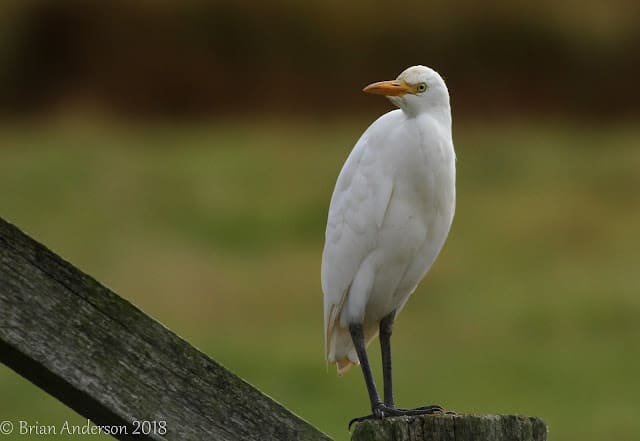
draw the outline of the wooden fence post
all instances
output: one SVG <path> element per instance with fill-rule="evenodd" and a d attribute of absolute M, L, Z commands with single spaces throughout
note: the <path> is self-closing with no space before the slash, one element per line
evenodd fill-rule
<path fill-rule="evenodd" d="M 545 441 L 547 437 L 547 428 L 544 422 L 539 418 L 510 415 L 424 415 L 426 416 L 388 418 L 381 420 L 370 420 L 359 423 L 355 426 L 351 440 L 356 441 Z"/>

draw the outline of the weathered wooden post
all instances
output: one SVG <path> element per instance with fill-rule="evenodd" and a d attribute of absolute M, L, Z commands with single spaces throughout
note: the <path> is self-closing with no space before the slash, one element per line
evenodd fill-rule
<path fill-rule="evenodd" d="M 547 428 L 544 422 L 539 418 L 510 415 L 425 415 L 425 416 L 389 418 L 382 420 L 372 420 L 358 423 L 354 429 L 351 440 L 356 441 L 545 441 L 547 437 Z"/>

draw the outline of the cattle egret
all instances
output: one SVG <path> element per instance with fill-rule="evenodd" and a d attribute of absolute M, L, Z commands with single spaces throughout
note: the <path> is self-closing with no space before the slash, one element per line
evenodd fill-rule
<path fill-rule="evenodd" d="M 338 374 L 342 374 L 354 364 L 360 364 L 369 395 L 372 414 L 352 421 L 389 416 L 443 412 L 442 407 L 434 405 L 413 409 L 395 409 L 392 385 L 390 337 L 394 320 L 436 259 L 448 235 L 455 211 L 455 154 L 452 140 L 450 100 L 445 82 L 437 72 L 425 66 L 413 66 L 401 73 L 395 80 L 373 83 L 362 90 L 367 93 L 383 95 L 399 108 L 382 115 L 360 137 L 341 170 L 330 203 L 322 263 L 322 287 L 324 294 L 324 319 L 326 360 L 337 365 Z M 380 338 L 384 387 L 384 403 L 379 398 L 365 348 L 379 334 Z"/>

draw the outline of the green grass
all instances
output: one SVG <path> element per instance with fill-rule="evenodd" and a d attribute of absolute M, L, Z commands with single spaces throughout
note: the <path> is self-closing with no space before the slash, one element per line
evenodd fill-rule
<path fill-rule="evenodd" d="M 129 129 L 109 127 L 0 129 L 0 215 L 14 223 L 157 318 L 235 372 L 340 441 L 348 439 L 347 420 L 367 412 L 367 397 L 360 374 L 356 369 L 340 379 L 324 365 L 319 267 L 327 205 L 340 166 L 368 120 L 349 125 L 300 123 L 295 125 L 237 124 L 202 127 Z M 592 127 L 540 125 L 500 127 L 458 126 L 455 132 L 458 157 L 458 208 L 451 236 L 438 262 L 398 320 L 394 341 L 397 402 L 405 407 L 436 402 L 461 412 L 530 414 L 541 416 L 550 424 L 552 440 L 635 440 L 640 430 L 640 352 L 640 276 L 638 266 L 640 235 L 640 130 L 629 127 Z M 0 418 L 58 425 L 66 419 L 83 420 L 6 368 L 0 368 Z M 379 350 L 371 347 L 377 369 Z"/>

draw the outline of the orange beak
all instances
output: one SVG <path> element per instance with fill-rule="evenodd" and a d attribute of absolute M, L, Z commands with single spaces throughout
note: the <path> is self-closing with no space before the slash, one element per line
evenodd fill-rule
<path fill-rule="evenodd" d="M 367 86 L 363 90 L 363 92 L 367 93 L 383 95 L 388 96 L 400 96 L 405 94 L 411 92 L 410 88 L 406 83 L 402 81 L 393 80 L 391 81 L 383 81 L 374 83 Z"/>

